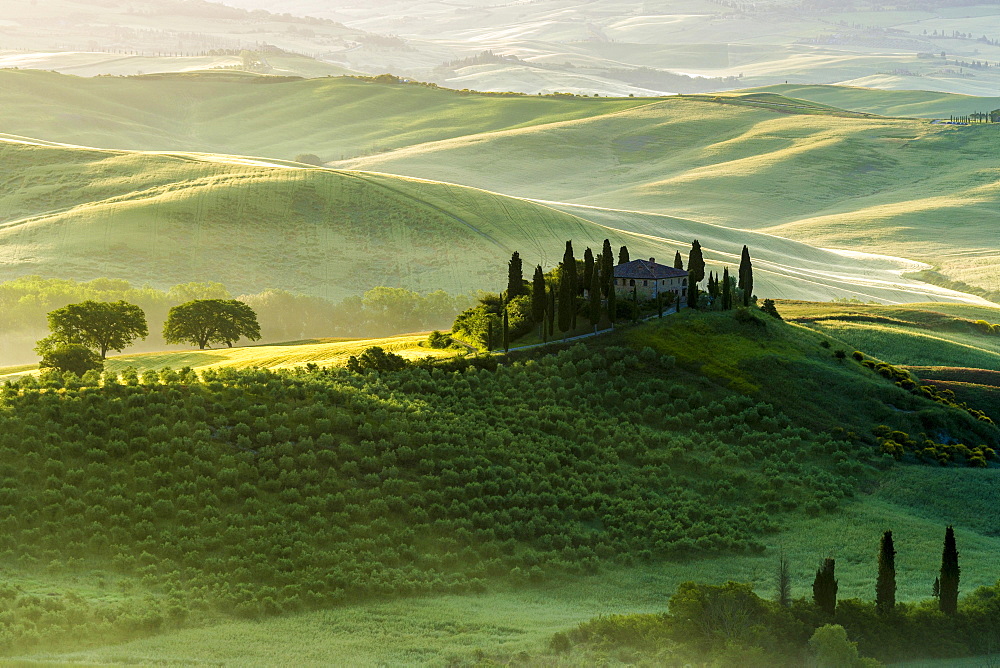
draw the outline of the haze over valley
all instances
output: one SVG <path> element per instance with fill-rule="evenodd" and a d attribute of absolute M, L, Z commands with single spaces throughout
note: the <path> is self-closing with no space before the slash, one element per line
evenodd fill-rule
<path fill-rule="evenodd" d="M 0 0 L 0 507 L 0 660 L 27 665 L 648 665 L 775 666 L 992 665 L 1000 597 L 1000 427 L 1000 8 L 952 1 L 526 0 L 516 2 L 393 0 Z"/>

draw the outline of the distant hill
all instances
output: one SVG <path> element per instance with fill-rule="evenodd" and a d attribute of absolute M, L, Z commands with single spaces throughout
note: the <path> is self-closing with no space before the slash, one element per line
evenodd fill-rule
<path fill-rule="evenodd" d="M 236 293 L 278 288 L 336 300 L 381 284 L 423 291 L 442 289 L 455 293 L 500 289 L 511 252 L 520 251 L 528 274 L 535 263 L 551 269 L 560 259 L 565 240 L 572 240 L 580 257 L 585 247 L 598 249 L 607 237 L 616 249 L 627 244 L 633 257 L 655 257 L 670 263 L 678 250 L 686 257 L 693 238 L 702 239 L 710 270 L 721 271 L 723 263 L 737 263 L 742 244 L 750 245 L 757 266 L 757 294 L 814 299 L 855 296 L 888 301 L 967 300 L 976 299 L 898 276 L 903 270 L 920 268 L 911 262 L 830 252 L 764 234 L 657 215 L 540 203 L 456 185 L 382 174 L 317 168 L 291 162 L 212 154 L 109 151 L 33 143 L 8 137 L 0 143 L 0 280 L 31 273 L 80 280 L 107 276 L 162 288 L 189 281 L 218 281 Z"/>

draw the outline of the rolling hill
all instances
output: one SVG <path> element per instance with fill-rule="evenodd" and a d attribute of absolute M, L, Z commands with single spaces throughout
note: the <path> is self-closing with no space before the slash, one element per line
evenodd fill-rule
<path fill-rule="evenodd" d="M 110 151 L 53 145 L 8 137 L 0 145 L 0 279 L 33 273 L 80 280 L 108 276 L 163 288 L 192 280 L 221 282 L 236 293 L 278 288 L 333 299 L 360 293 L 378 284 L 424 291 L 443 289 L 455 293 L 498 288 L 510 253 L 520 251 L 527 267 L 555 265 L 568 238 L 579 248 L 598 248 L 606 237 L 616 247 L 627 244 L 634 257 L 672 258 L 677 250 L 687 253 L 692 238 L 703 239 L 711 269 L 735 260 L 743 243 L 752 247 L 759 266 L 758 293 L 797 298 L 823 299 L 857 296 L 894 302 L 920 300 L 974 301 L 978 299 L 901 277 L 902 272 L 920 265 L 894 259 L 825 251 L 777 237 L 662 216 L 544 204 L 462 186 L 375 173 L 324 169 L 288 162 L 207 154 Z"/>

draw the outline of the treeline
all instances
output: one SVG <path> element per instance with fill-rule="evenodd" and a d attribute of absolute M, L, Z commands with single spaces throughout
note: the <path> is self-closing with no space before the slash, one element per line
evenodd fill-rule
<path fill-rule="evenodd" d="M 960 566 L 954 531 L 949 525 L 945 532 L 940 569 L 926 587 L 932 598 L 918 603 L 896 602 L 896 552 L 891 530 L 883 533 L 877 554 L 874 600 L 839 599 L 834 559 L 823 560 L 812 583 L 812 597 L 791 600 L 788 563 L 782 556 L 776 571 L 774 599 L 768 601 L 755 594 L 752 585 L 730 582 L 718 586 L 684 582 L 669 600 L 669 613 L 602 617 L 586 622 L 570 632 L 556 634 L 550 646 L 558 653 L 574 652 L 585 659 L 595 650 L 633 662 L 653 660 L 664 664 L 709 662 L 713 665 L 824 666 L 873 666 L 888 662 L 954 658 L 995 653 L 1000 634 L 995 625 L 1000 611 L 1000 584 L 979 588 L 959 601 Z"/>
<path fill-rule="evenodd" d="M 548 273 L 539 265 L 535 267 L 531 281 L 525 281 L 522 261 L 518 252 L 514 252 L 508 264 L 507 289 L 500 294 L 482 293 L 478 304 L 461 313 L 452 325 L 452 332 L 461 339 L 488 350 L 496 348 L 509 349 L 511 342 L 535 330 L 541 343 L 560 336 L 596 332 L 602 327 L 613 327 L 618 321 L 637 321 L 641 316 L 656 314 L 660 316 L 679 299 L 672 290 L 657 290 L 655 297 L 640 296 L 636 282 L 632 281 L 631 289 L 615 287 L 615 267 L 631 262 L 627 246 L 621 246 L 616 257 L 609 240 L 605 239 L 601 250 L 596 256 L 590 247 L 585 249 L 582 260 L 576 259 L 572 241 L 566 242 L 562 261 Z M 706 267 L 700 242 L 694 239 L 687 260 L 687 282 L 679 297 L 681 304 L 694 308 L 726 310 L 755 303 L 753 292 L 753 269 L 748 247 L 743 247 L 738 277 L 731 277 L 726 266 L 721 279 L 711 272 L 708 277 L 708 294 L 699 291 L 699 283 L 706 278 Z M 673 261 L 673 269 L 685 270 L 685 262 L 678 250 Z M 779 317 L 771 302 L 769 314 Z"/>
<path fill-rule="evenodd" d="M 422 294 L 400 288 L 376 287 L 360 296 L 353 296 L 336 303 L 324 299 L 275 290 L 238 296 L 238 300 L 252 307 L 260 319 L 262 341 L 266 342 L 287 341 L 321 337 L 377 337 L 405 332 L 448 328 L 456 315 L 475 301 L 473 296 L 449 294 L 443 291 Z M 39 338 L 47 334 L 47 313 L 70 304 L 86 301 L 109 302 L 125 301 L 136 305 L 144 311 L 149 322 L 160 323 L 166 320 L 171 307 L 196 299 L 233 299 L 234 295 L 219 283 L 188 283 L 161 290 L 145 286 L 137 287 L 124 280 L 102 278 L 83 282 L 34 276 L 26 276 L 0 284 L 0 364 L 31 363 L 35 358 L 32 349 Z M 139 346 L 138 350 L 158 350 L 167 345 L 155 326 L 151 336 Z"/>

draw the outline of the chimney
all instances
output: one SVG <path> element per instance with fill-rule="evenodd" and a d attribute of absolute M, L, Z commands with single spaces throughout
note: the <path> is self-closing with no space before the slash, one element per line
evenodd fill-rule
<path fill-rule="evenodd" d="M 655 258 L 651 258 L 653 257 L 649 258 L 649 262 L 651 263 L 655 263 Z"/>

